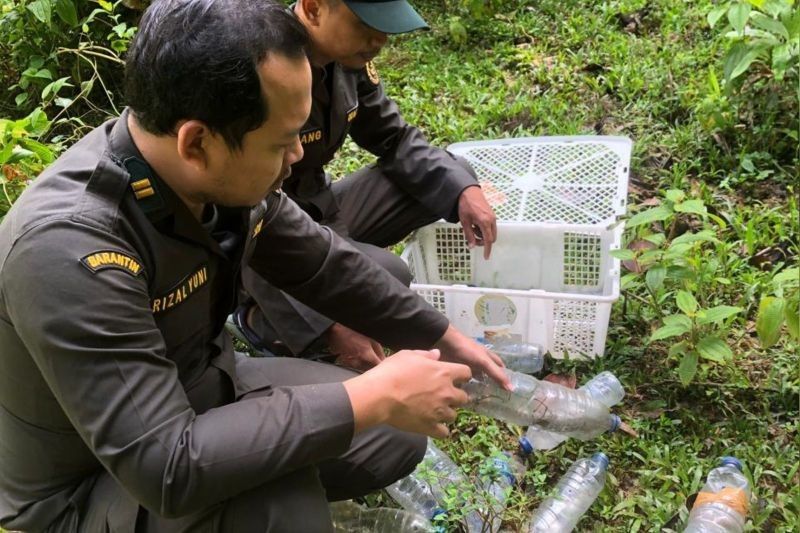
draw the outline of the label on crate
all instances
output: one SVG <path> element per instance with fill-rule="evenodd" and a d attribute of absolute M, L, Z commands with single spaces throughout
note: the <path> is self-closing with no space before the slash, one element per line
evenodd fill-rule
<path fill-rule="evenodd" d="M 480 297 L 476 302 L 474 308 L 475 315 L 480 323 L 485 326 L 505 326 L 510 327 L 516 321 L 517 315 L 517 309 L 513 302 L 506 296 L 494 294 L 488 294 Z"/>

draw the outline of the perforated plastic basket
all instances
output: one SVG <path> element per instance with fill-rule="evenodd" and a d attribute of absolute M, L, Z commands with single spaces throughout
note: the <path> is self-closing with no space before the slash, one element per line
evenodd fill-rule
<path fill-rule="evenodd" d="M 615 221 L 625 210 L 631 140 L 619 137 L 543 137 L 537 138 L 459 143 L 448 149 L 466 158 L 476 170 L 487 197 L 498 215 L 498 238 L 489 261 L 482 259 L 482 249 L 469 250 L 459 225 L 439 222 L 418 230 L 410 239 L 402 256 L 415 276 L 412 287 L 466 334 L 477 338 L 506 333 L 523 341 L 541 344 L 555 356 L 603 355 L 611 304 L 619 297 L 619 262 L 609 254 L 619 246 L 623 225 Z"/>

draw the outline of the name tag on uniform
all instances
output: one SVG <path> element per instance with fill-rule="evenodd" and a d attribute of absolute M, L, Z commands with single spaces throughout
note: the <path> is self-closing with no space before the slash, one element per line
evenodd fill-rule
<path fill-rule="evenodd" d="M 186 300 L 194 293 L 208 282 L 208 272 L 207 265 L 203 265 L 187 276 L 172 289 L 164 295 L 154 299 L 151 303 L 152 313 L 157 314 L 168 310 L 182 303 Z"/>
<path fill-rule="evenodd" d="M 317 128 L 301 132 L 300 137 L 301 144 L 305 145 L 320 141 L 322 138 L 322 128 Z"/>

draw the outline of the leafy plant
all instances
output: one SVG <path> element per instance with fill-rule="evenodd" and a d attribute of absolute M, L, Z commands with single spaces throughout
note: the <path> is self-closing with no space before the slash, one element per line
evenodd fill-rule
<path fill-rule="evenodd" d="M 790 69 L 796 70 L 800 51 L 800 11 L 794 8 L 795 0 L 735 0 L 725 2 L 711 10 L 708 15 L 708 23 L 713 29 L 724 16 L 728 24 L 722 31 L 730 43 L 724 62 L 724 83 L 729 84 L 744 73 L 755 63 L 759 63 L 771 69 L 772 73 L 776 80 L 782 80 Z"/>
<path fill-rule="evenodd" d="M 37 140 L 49 130 L 50 122 L 44 112 L 38 108 L 24 118 L 17 120 L 0 119 L 0 170 L 0 182 L 3 192 L 3 196 L 0 200 L 0 220 L 5 215 L 7 211 L 27 184 L 28 180 L 43 170 L 43 168 L 55 159 L 55 149 Z"/>
<path fill-rule="evenodd" d="M 756 322 L 756 330 L 762 346 L 768 348 L 776 344 L 780 340 L 782 325 L 786 323 L 786 329 L 790 337 L 795 340 L 800 339 L 800 268 L 791 268 L 776 274 L 772 280 L 773 295 L 763 297 L 760 301 Z"/>
<path fill-rule="evenodd" d="M 612 252 L 615 257 L 629 262 L 632 272 L 626 276 L 622 285 L 628 289 L 643 287 L 647 296 L 645 300 L 658 318 L 659 327 L 650 335 L 649 343 L 673 339 L 669 352 L 671 358 L 678 360 L 678 376 L 685 386 L 695 378 L 700 360 L 721 364 L 729 364 L 733 359 L 733 353 L 726 340 L 729 334 L 731 321 L 742 311 L 741 307 L 729 305 L 713 305 L 713 287 L 730 283 L 721 273 L 720 262 L 707 251 L 707 246 L 719 242 L 718 230 L 725 227 L 724 219 L 709 213 L 702 199 L 688 198 L 682 190 L 672 189 L 666 192 L 663 202 L 631 217 L 627 224 L 628 230 L 638 230 L 656 223 L 660 231 L 648 231 L 635 246 Z M 688 222 L 699 221 L 698 231 L 692 231 Z M 689 230 L 678 235 L 679 227 Z M 670 313 L 663 310 L 673 308 L 677 312 Z"/>

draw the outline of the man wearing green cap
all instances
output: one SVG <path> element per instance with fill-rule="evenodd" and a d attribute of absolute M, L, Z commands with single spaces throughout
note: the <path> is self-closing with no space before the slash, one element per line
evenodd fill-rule
<path fill-rule="evenodd" d="M 442 218 L 452 222 L 460 221 L 469 246 L 483 246 L 487 259 L 497 235 L 496 220 L 467 162 L 430 145 L 419 130 L 405 122 L 396 105 L 385 93 L 372 61 L 388 41 L 388 35 L 428 28 L 427 24 L 406 0 L 299 0 L 292 9 L 312 37 L 308 52 L 313 78 L 311 115 L 300 133 L 306 156 L 292 167 L 292 175 L 283 183 L 283 190 L 317 221 L 333 229 L 407 285 L 412 279 L 404 263 L 384 247 L 397 243 L 415 229 Z M 364 370 L 383 360 L 383 349 L 374 341 L 327 319 L 272 287 L 250 272 L 245 273 L 244 286 L 254 300 L 240 307 L 232 318 L 245 339 L 255 346 L 279 355 L 300 355 L 324 346 L 337 356 L 339 363 Z M 333 183 L 323 168 L 335 155 L 349 134 L 357 144 L 378 157 L 377 162 Z"/>

